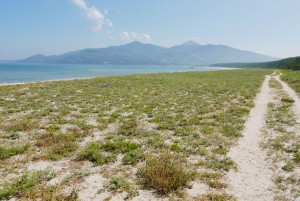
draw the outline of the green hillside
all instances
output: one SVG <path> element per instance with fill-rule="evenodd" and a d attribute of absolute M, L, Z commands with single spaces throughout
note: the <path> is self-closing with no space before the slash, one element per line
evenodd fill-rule
<path fill-rule="evenodd" d="M 222 63 L 210 65 L 216 67 L 218 66 L 227 67 L 252 68 L 270 68 L 287 69 L 300 70 L 300 57 L 290 57 L 292 58 L 288 58 L 276 61 L 268 62 L 249 63 Z"/>

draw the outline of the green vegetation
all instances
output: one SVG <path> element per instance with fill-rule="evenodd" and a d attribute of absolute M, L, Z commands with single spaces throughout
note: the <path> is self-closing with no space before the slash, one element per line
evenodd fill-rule
<path fill-rule="evenodd" d="M 271 74 L 272 70 L 248 69 L 227 71 L 203 72 L 169 73 L 96 78 L 92 79 L 0 86 L 0 140 L 5 150 L 9 147 L 19 147 L 20 142 L 30 144 L 30 150 L 23 153 L 24 159 L 16 161 L 12 157 L 5 160 L 0 160 L 0 167 L 6 173 L 1 176 L 1 180 L 5 180 L 9 174 L 16 172 L 25 172 L 26 163 L 34 163 L 40 160 L 49 160 L 51 164 L 67 163 L 70 172 L 76 171 L 84 164 L 91 165 L 107 179 L 115 177 L 125 178 L 134 187 L 138 186 L 142 180 L 147 188 L 156 188 L 159 193 L 167 194 L 188 186 L 190 180 L 194 179 L 214 189 L 226 189 L 226 183 L 223 177 L 225 171 L 236 168 L 234 163 L 227 155 L 228 151 L 239 139 L 246 118 L 253 105 L 253 100 L 259 89 L 266 74 Z M 194 170 L 213 173 L 217 178 L 204 179 L 190 174 Z M 82 182 L 84 176 L 75 176 L 67 181 L 69 186 Z M 31 193 L 34 198 L 41 196 L 39 188 Z M 49 190 L 49 197 L 54 193 L 60 195 L 59 190 Z M 160 175 L 166 179 L 165 183 L 157 177 L 150 175 Z M 170 158 L 161 156 L 166 152 L 171 154 Z M 114 181 L 115 186 L 122 186 L 119 181 Z M 137 169 L 141 169 L 139 175 L 134 174 Z M 293 161 L 297 161 L 299 157 L 296 154 Z M 154 168 L 163 166 L 162 170 Z M 216 196 L 226 196 L 222 194 Z"/>
<path fill-rule="evenodd" d="M 276 61 L 266 62 L 248 63 L 228 63 L 214 64 L 210 66 L 234 67 L 243 68 L 262 68 L 281 69 L 287 69 L 300 70 L 300 57 L 290 57 L 292 58 L 288 58 Z"/>
<path fill-rule="evenodd" d="M 281 79 L 289 84 L 289 86 L 293 88 L 299 95 L 300 93 L 300 71 L 296 71 L 286 70 L 285 71 L 281 71 L 282 75 L 281 74 Z"/>
<path fill-rule="evenodd" d="M 0 147 L 0 159 L 2 160 L 10 157 L 16 155 L 24 153 L 30 146 L 31 145 L 27 144 L 22 146 L 12 147 L 8 148 Z"/>
<path fill-rule="evenodd" d="M 36 186 L 32 188 L 31 188 L 26 192 L 24 196 L 24 200 L 34 200 L 53 201 L 77 201 L 78 199 L 78 194 L 76 189 L 72 189 L 72 191 L 68 194 L 70 195 L 66 195 L 60 192 L 61 188 L 60 190 L 59 186 L 46 185 L 42 185 L 40 186 Z"/>
<path fill-rule="evenodd" d="M 125 154 L 123 161 L 126 164 L 131 164 L 135 165 L 136 163 L 144 158 L 144 154 L 137 150 L 141 146 L 137 143 L 126 141 L 121 138 L 114 138 L 104 143 L 100 142 L 95 142 L 91 143 L 87 146 L 85 150 L 80 153 L 78 159 L 81 160 L 88 160 L 97 164 L 104 164 L 108 163 L 113 162 L 117 159 L 117 154 Z"/>
<path fill-rule="evenodd" d="M 68 156 L 78 148 L 78 144 L 76 142 L 76 138 L 74 135 L 68 134 L 59 134 L 47 133 L 42 135 L 37 138 L 37 142 L 36 144 L 37 146 L 46 148 L 46 153 L 44 157 L 48 159 L 54 160 L 58 160 L 62 158 L 63 157 Z"/>
<path fill-rule="evenodd" d="M 127 192 L 127 196 L 124 198 L 126 199 L 134 197 L 138 195 L 138 194 L 137 190 L 133 188 L 133 186 L 122 177 L 113 177 L 107 187 L 109 191 L 111 191 L 115 193 L 120 192 Z"/>
<path fill-rule="evenodd" d="M 50 179 L 54 176 L 52 172 L 46 171 L 38 171 L 40 172 L 26 173 L 24 174 L 19 178 L 12 182 L 10 182 L 4 183 L 0 185 L 0 199 L 7 199 L 12 196 L 19 196 L 23 194 L 27 191 L 43 181 L 51 180 Z"/>

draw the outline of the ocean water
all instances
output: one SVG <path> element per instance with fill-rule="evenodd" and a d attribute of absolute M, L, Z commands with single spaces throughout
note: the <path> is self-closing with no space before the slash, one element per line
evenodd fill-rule
<path fill-rule="evenodd" d="M 118 75 L 139 74 L 169 72 L 194 71 L 211 71 L 220 70 L 220 68 L 202 67 L 194 67 L 172 66 L 158 66 L 126 65 L 60 65 L 38 64 L 27 64 L 5 63 L 0 63 L 0 84 L 21 83 L 35 82 L 39 81 L 60 80 L 79 78 L 86 78 Z"/>

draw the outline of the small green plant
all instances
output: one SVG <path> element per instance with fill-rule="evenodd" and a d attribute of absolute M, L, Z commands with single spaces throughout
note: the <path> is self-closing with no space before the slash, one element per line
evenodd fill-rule
<path fill-rule="evenodd" d="M 78 158 L 80 160 L 88 160 L 96 164 L 102 165 L 108 163 L 110 163 L 116 161 L 116 157 L 117 158 L 115 154 L 108 153 L 104 155 L 102 152 L 102 144 L 100 143 L 91 143 L 86 147 L 84 151 L 80 152 Z"/>
<path fill-rule="evenodd" d="M 8 148 L 0 147 L 0 159 L 2 160 L 10 157 L 16 155 L 21 154 L 28 150 L 28 149 L 30 146 L 31 145 L 27 144 L 26 145 L 14 147 Z"/>
<path fill-rule="evenodd" d="M 300 153 L 295 153 L 294 156 L 293 160 L 297 163 L 300 163 Z"/>
<path fill-rule="evenodd" d="M 291 172 L 296 168 L 291 164 L 287 164 L 283 166 L 282 169 L 283 170 L 287 172 Z"/>
<path fill-rule="evenodd" d="M 139 161 L 143 161 L 145 158 L 145 157 L 144 153 L 140 150 L 133 150 L 128 152 L 124 155 L 124 156 L 122 160 L 123 163 L 127 165 L 136 165 Z"/>
<path fill-rule="evenodd" d="M 283 102 L 292 103 L 296 102 L 294 100 L 288 97 L 285 97 L 280 100 Z"/>
<path fill-rule="evenodd" d="M 5 133 L 4 138 L 13 140 L 18 139 L 19 139 L 20 135 L 16 132 L 10 132 L 6 134 Z"/>
<path fill-rule="evenodd" d="M 222 170 L 229 171 L 231 169 L 236 169 L 236 165 L 234 161 L 230 158 L 228 157 L 224 157 L 226 158 L 220 159 L 213 158 L 208 161 L 207 164 L 208 167 L 213 169 L 216 170 Z"/>
<path fill-rule="evenodd" d="M 57 125 L 52 125 L 48 127 L 45 129 L 49 132 L 58 132 L 60 129 L 61 128 Z"/>
<path fill-rule="evenodd" d="M 122 177 L 113 177 L 107 187 L 109 191 L 116 192 L 122 192 L 126 191 L 128 194 L 126 198 L 125 199 L 131 198 L 137 196 L 138 194 L 137 190 L 133 188 L 133 186 Z"/>
<path fill-rule="evenodd" d="M 180 152 L 181 150 L 180 146 L 177 144 L 173 144 L 170 146 L 170 150 L 177 152 Z"/>
<path fill-rule="evenodd" d="M 147 160 L 146 165 L 139 170 L 139 174 L 143 180 L 143 183 L 146 188 L 151 188 L 155 189 L 158 193 L 163 194 L 167 194 L 180 188 L 187 186 L 188 182 L 195 176 L 195 172 L 189 171 L 185 168 L 183 164 L 176 159 L 173 155 L 169 154 L 164 154 L 159 157 L 152 157 Z"/>

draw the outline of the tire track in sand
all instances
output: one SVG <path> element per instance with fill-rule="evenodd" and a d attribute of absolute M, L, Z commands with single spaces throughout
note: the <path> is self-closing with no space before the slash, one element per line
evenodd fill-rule
<path fill-rule="evenodd" d="M 243 136 L 239 141 L 238 145 L 234 147 L 229 151 L 228 156 L 232 158 L 238 165 L 238 171 L 229 171 L 227 176 L 230 186 L 228 191 L 235 196 L 241 201 L 268 201 L 273 200 L 272 185 L 273 187 L 272 176 L 272 171 L 268 167 L 266 159 L 266 153 L 260 148 L 261 136 L 261 131 L 264 127 L 268 105 L 271 99 L 269 84 L 270 76 L 266 76 L 261 89 L 254 101 L 255 106 L 251 110 L 243 131 Z"/>

